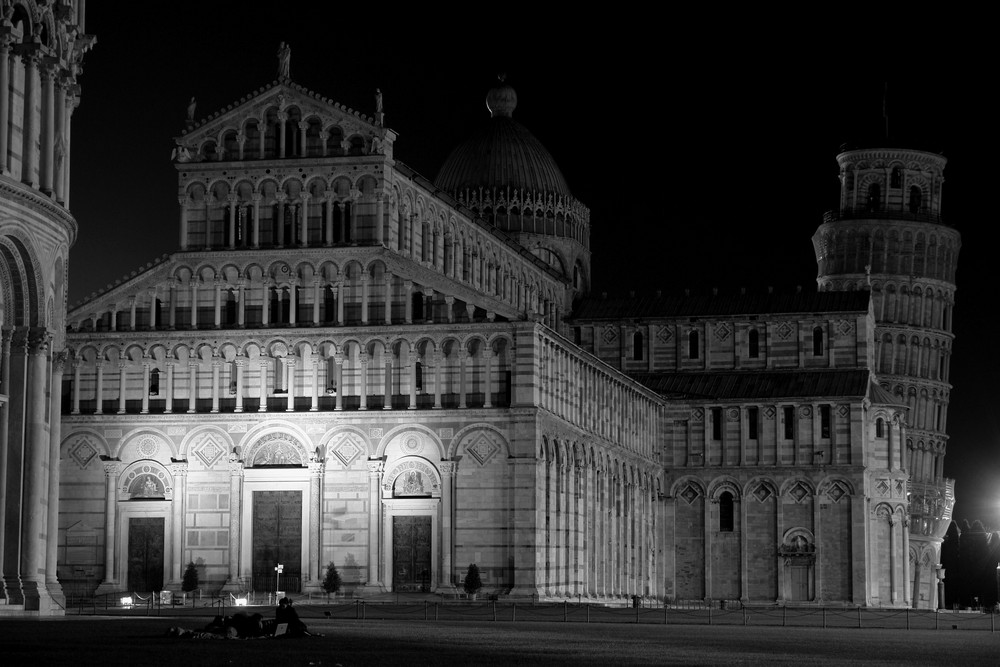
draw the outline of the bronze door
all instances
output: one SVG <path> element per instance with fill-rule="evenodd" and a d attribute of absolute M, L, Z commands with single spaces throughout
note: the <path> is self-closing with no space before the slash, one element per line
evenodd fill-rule
<path fill-rule="evenodd" d="M 431 550 L 432 542 L 431 516 L 393 516 L 393 591 L 419 591 L 426 592 L 430 591 L 431 575 Z"/>
<path fill-rule="evenodd" d="M 164 532 L 165 518 L 130 518 L 128 533 L 128 590 L 136 592 L 158 591 L 163 589 L 164 551 Z"/>
<path fill-rule="evenodd" d="M 302 493 L 298 491 L 254 491 L 253 496 L 252 547 L 252 567 L 254 587 L 257 591 L 282 590 L 289 592 L 300 592 L 301 583 Z M 274 569 L 279 563 L 284 566 L 279 580 Z"/>

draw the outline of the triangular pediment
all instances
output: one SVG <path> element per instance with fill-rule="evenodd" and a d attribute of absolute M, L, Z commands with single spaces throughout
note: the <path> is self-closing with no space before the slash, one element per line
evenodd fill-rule
<path fill-rule="evenodd" d="M 391 135 L 377 125 L 375 119 L 353 109 L 340 104 L 290 80 L 286 79 L 274 82 L 199 120 L 189 119 L 188 126 L 176 140 L 177 146 L 183 146 L 195 151 L 207 141 L 223 142 L 227 133 L 235 132 L 237 136 L 245 136 L 248 124 L 258 123 L 262 127 L 279 114 L 287 114 L 296 110 L 301 121 L 318 120 L 324 132 L 337 127 L 346 139 L 355 136 L 365 137 Z"/>

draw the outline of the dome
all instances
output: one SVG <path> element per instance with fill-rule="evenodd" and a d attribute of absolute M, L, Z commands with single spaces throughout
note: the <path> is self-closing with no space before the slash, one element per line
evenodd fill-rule
<path fill-rule="evenodd" d="M 452 193 L 483 187 L 505 189 L 509 187 L 531 193 L 544 193 L 572 197 L 568 185 L 551 154 L 527 129 L 511 118 L 517 103 L 516 91 L 502 81 L 487 93 L 487 104 L 492 116 L 476 133 L 453 150 L 438 173 L 435 184 L 439 189 Z"/>

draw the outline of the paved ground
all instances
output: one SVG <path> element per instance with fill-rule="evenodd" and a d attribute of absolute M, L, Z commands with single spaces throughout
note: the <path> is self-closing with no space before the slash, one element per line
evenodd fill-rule
<path fill-rule="evenodd" d="M 1000 633 L 960 628 L 935 631 L 890 629 L 802 628 L 601 623 L 377 620 L 307 618 L 310 629 L 324 636 L 298 639 L 220 640 L 169 639 L 163 635 L 172 624 L 196 628 L 208 623 L 208 616 L 165 616 L 155 617 L 74 616 L 43 620 L 0 620 L 0 664 L 5 666 L 92 665 L 110 666 L 207 665 L 408 665 L 739 665 L 945 665 L 994 665 L 1000 663 Z"/>

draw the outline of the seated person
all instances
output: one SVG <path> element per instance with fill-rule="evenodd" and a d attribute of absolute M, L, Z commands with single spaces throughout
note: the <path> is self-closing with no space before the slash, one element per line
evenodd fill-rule
<path fill-rule="evenodd" d="M 294 637 L 308 635 L 306 626 L 299 618 L 297 612 L 292 606 L 292 602 L 289 598 L 285 597 L 280 600 L 275 613 L 275 620 L 276 626 L 283 624 L 287 624 L 286 635 Z"/>

